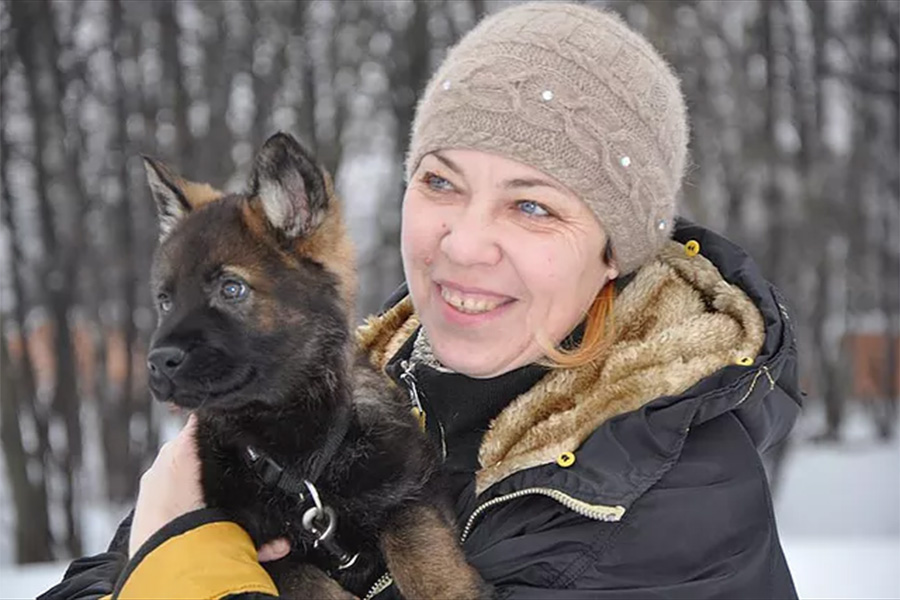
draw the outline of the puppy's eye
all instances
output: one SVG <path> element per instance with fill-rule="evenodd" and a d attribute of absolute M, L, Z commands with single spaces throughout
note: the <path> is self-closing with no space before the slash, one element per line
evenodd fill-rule
<path fill-rule="evenodd" d="M 164 293 L 160 293 L 157 297 L 157 304 L 158 308 L 161 313 L 168 313 L 173 308 L 173 303 L 171 299 L 168 295 Z"/>
<path fill-rule="evenodd" d="M 229 279 L 222 282 L 220 293 L 223 299 L 230 301 L 238 301 L 242 300 L 246 297 L 248 290 L 247 285 L 242 281 L 235 279 Z"/>

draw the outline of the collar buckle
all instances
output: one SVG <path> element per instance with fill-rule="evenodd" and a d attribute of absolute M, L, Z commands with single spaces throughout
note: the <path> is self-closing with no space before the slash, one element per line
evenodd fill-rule
<path fill-rule="evenodd" d="M 267 486 L 277 486 L 285 469 L 267 455 L 260 452 L 248 445 L 246 448 L 246 452 L 249 464 L 252 469 L 261 479 Z"/>

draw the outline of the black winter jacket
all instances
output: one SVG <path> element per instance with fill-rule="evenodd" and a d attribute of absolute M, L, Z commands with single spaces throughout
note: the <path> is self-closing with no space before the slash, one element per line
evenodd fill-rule
<path fill-rule="evenodd" d="M 622 352 L 606 361 L 606 376 L 620 357 L 620 378 L 577 375 L 572 380 L 573 400 L 549 416 L 545 408 L 552 394 L 541 389 L 566 389 L 566 378 L 548 387 L 549 374 L 531 367 L 513 376 L 508 385 L 491 389 L 499 413 L 485 439 L 438 439 L 460 477 L 458 508 L 465 555 L 502 598 L 514 599 L 791 598 L 797 597 L 778 537 L 761 454 L 785 438 L 799 413 L 794 333 L 784 300 L 743 251 L 717 234 L 681 221 L 659 267 L 642 269 L 619 297 L 621 301 L 651 312 L 680 310 L 671 298 L 699 298 L 691 314 L 658 314 L 617 322 L 626 335 L 630 326 L 635 337 L 622 342 Z M 220 524 L 213 511 L 197 511 L 163 528 L 119 574 L 124 559 L 114 553 L 75 562 L 61 585 L 47 593 L 46 598 L 95 598 L 112 591 L 117 574 L 119 591 L 129 591 L 129 580 L 190 579 L 197 569 L 216 569 L 228 562 L 215 552 L 215 536 L 196 535 L 190 561 L 177 573 L 152 573 L 165 551 L 174 552 L 173 538 Z M 374 362 L 396 377 L 397 356 L 409 347 L 411 308 L 401 316 L 402 302 L 361 335 Z M 263 573 L 208 592 L 208 597 L 274 593 Z M 397 593 L 386 575 L 370 593 L 384 599 Z M 119 597 L 167 593 L 145 582 Z M 513 389 L 526 381 L 528 392 L 506 398 L 496 389 Z M 641 397 L 645 390 L 670 389 L 679 391 Z M 231 531 L 229 544 L 250 543 Z M 437 384 L 430 389 L 438 399 L 447 391 Z M 476 474 L 466 480 L 467 463 Z M 435 409 L 435 424 L 445 412 Z M 524 433 L 515 428 L 528 422 Z"/>

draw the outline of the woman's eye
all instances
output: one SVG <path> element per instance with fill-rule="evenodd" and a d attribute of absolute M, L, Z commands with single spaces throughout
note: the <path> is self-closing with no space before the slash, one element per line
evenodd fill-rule
<path fill-rule="evenodd" d="M 248 291 L 247 285 L 243 282 L 238 280 L 231 279 L 223 282 L 220 291 L 221 295 L 225 300 L 232 301 L 242 300 L 246 295 Z"/>
<path fill-rule="evenodd" d="M 173 303 L 169 296 L 164 293 L 160 293 L 157 297 L 157 305 L 161 313 L 168 313 L 172 309 Z"/>
<path fill-rule="evenodd" d="M 433 173 L 428 172 L 424 175 L 423 180 L 430 189 L 441 192 L 453 191 L 453 185 L 448 180 Z"/>
<path fill-rule="evenodd" d="M 543 206 L 536 202 L 527 200 L 517 202 L 517 207 L 524 213 L 530 216 L 542 217 L 551 215 Z"/>

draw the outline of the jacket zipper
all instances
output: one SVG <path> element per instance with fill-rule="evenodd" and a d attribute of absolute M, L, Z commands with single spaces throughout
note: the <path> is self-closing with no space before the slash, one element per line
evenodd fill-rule
<path fill-rule="evenodd" d="M 407 359 L 400 362 L 403 371 L 400 375 L 400 379 L 406 384 L 414 408 L 424 414 L 424 413 L 418 392 L 416 379 L 413 373 L 413 366 Z"/>
<path fill-rule="evenodd" d="M 540 495 L 548 497 L 558 502 L 567 508 L 583 516 L 594 520 L 612 522 L 619 521 L 625 513 L 624 506 L 593 505 L 577 499 L 552 488 L 533 487 L 524 489 L 494 498 L 477 507 L 470 516 L 461 536 L 460 543 L 465 542 L 477 518 L 489 508 L 513 499 L 519 498 L 529 495 Z"/>
<path fill-rule="evenodd" d="M 594 505 L 579 500 L 552 488 L 533 487 L 514 492 L 494 498 L 478 506 L 468 519 L 460 538 L 460 543 L 464 543 L 471 532 L 475 522 L 487 509 L 510 500 L 530 495 L 540 495 L 551 498 L 571 510 L 585 517 L 595 520 L 611 522 L 619 521 L 625 513 L 625 506 Z M 373 586 L 363 600 L 371 600 L 394 583 L 390 572 L 386 572 Z"/>
<path fill-rule="evenodd" d="M 422 406 L 421 399 L 418 391 L 416 378 L 413 372 L 415 365 L 408 360 L 404 360 L 400 362 L 403 371 L 400 375 L 400 379 L 405 383 L 409 391 L 409 395 L 412 402 L 412 411 L 424 433 L 425 425 L 427 416 Z M 444 428 L 439 419 L 437 422 L 440 436 L 442 455 L 442 460 L 446 460 L 447 454 L 446 442 Z"/>
<path fill-rule="evenodd" d="M 371 600 L 390 586 L 394 582 L 389 572 L 385 572 L 376 582 L 365 596 L 363 600 Z"/>

